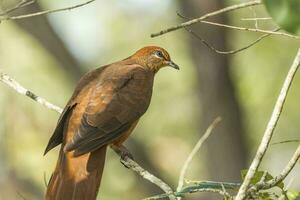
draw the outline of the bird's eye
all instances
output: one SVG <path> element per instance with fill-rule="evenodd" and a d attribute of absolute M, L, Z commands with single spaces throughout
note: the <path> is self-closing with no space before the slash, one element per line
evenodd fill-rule
<path fill-rule="evenodd" d="M 163 58 L 164 57 L 162 52 L 161 51 L 157 51 L 156 50 L 155 55 L 161 58 Z"/>

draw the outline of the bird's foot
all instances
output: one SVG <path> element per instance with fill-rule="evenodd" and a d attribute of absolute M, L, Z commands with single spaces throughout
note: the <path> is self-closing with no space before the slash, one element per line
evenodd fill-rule
<path fill-rule="evenodd" d="M 132 160 L 134 160 L 134 159 L 131 153 L 130 152 L 125 146 L 121 145 L 122 146 L 111 145 L 111 147 L 120 157 L 120 161 L 126 168 L 130 168 L 127 161 L 128 158 Z"/>

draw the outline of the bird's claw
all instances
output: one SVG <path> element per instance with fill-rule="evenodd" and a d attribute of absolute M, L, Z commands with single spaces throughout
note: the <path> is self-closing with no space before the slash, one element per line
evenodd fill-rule
<path fill-rule="evenodd" d="M 129 168 L 130 168 L 127 161 L 128 159 L 128 158 L 132 160 L 134 160 L 134 159 L 131 153 L 127 150 L 124 151 L 124 149 L 121 153 L 120 158 L 121 156 L 120 161 L 124 166 L 124 167 Z"/>
<path fill-rule="evenodd" d="M 126 160 L 128 158 L 132 159 L 130 160 L 134 160 L 134 159 L 131 153 L 126 149 L 127 150 L 122 150 L 120 157 L 121 157 L 121 160 Z"/>
<path fill-rule="evenodd" d="M 126 168 L 130 168 L 128 161 L 128 159 L 134 160 L 133 156 L 132 155 L 126 147 L 122 145 L 123 146 L 119 146 L 113 145 L 111 146 L 114 151 L 120 156 L 120 160 L 121 164 L 123 164 Z"/>

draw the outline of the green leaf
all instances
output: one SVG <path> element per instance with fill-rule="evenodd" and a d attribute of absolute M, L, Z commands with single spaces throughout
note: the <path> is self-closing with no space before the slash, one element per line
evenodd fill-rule
<path fill-rule="evenodd" d="M 300 200 L 300 193 L 295 191 L 290 190 L 286 192 L 286 197 L 287 195 L 288 200 Z"/>
<path fill-rule="evenodd" d="M 273 200 L 271 197 L 270 193 L 266 192 L 262 192 L 264 193 L 259 193 L 259 199 L 262 200 Z"/>
<path fill-rule="evenodd" d="M 259 195 L 259 200 L 278 200 L 279 198 L 279 197 L 276 193 L 270 192 L 260 192 Z"/>
<path fill-rule="evenodd" d="M 265 172 L 263 171 L 257 171 L 254 175 L 254 176 L 251 181 L 251 184 L 257 184 L 262 178 Z M 268 174 L 266 174 L 264 182 L 265 181 L 269 181 L 273 179 L 274 178 L 270 173 L 266 172 Z M 246 175 L 248 171 L 247 168 L 246 170 L 242 170 L 241 173 L 242 180 L 244 180 Z M 284 188 L 284 184 L 285 183 L 281 182 L 276 185 L 276 186 L 282 189 Z"/>
<path fill-rule="evenodd" d="M 266 8 L 270 15 L 273 19 L 280 27 L 281 28 L 291 33 L 300 35 L 300 0 L 263 0 L 263 2 Z"/>

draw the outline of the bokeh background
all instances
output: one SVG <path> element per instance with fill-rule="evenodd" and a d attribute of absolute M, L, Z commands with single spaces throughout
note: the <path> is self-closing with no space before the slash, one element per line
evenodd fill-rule
<path fill-rule="evenodd" d="M 287 71 L 300 44 L 297 40 L 279 36 L 268 37 L 249 49 L 234 55 L 221 55 L 212 51 L 184 30 L 180 30 L 155 38 L 150 38 L 150 34 L 185 21 L 175 14 L 179 12 L 188 17 L 196 17 L 231 4 L 243 2 L 238 0 L 187 0 L 183 1 L 163 0 L 119 0 L 102 1 L 98 0 L 88 5 L 69 11 L 21 20 L 0 22 L 0 70 L 19 81 L 22 85 L 53 103 L 63 107 L 72 93 L 76 82 L 82 74 L 89 70 L 127 57 L 144 45 L 158 45 L 167 49 L 175 62 L 181 66 L 181 70 L 164 69 L 157 75 L 154 89 L 154 93 L 150 108 L 137 127 L 127 145 L 138 163 L 174 187 L 177 185 L 180 170 L 189 153 L 206 128 L 218 115 L 224 119 L 196 156 L 188 170 L 187 180 L 210 180 L 236 182 L 240 182 L 240 171 L 248 166 L 255 152 L 271 113 Z M 44 149 L 55 127 L 59 114 L 45 108 L 26 97 L 20 95 L 3 84 L 0 85 L 0 200 L 17 199 L 42 199 L 46 188 L 45 183 L 49 178 L 54 167 L 58 154 L 58 148 L 43 156 Z M 161 193 L 160 190 L 120 164 L 119 157 L 109 149 L 100 192 L 102 200 L 122 199 L 127 200 L 139 199 Z M 297 75 L 290 92 L 272 142 L 299 139 L 300 120 L 300 109 L 299 98 L 300 76 Z M 192 28 L 206 40 L 220 50 L 228 50 L 240 48 L 256 39 L 261 34 L 236 31 L 196 23 Z M 267 169 L 274 174 L 278 174 L 288 161 L 297 145 L 296 142 L 270 146 L 261 169 Z M 245 17 L 268 16 L 263 6 L 258 6 L 254 8 L 247 8 L 216 17 L 215 21 L 249 27 L 253 27 L 255 22 L 240 20 Z M 59 8 L 76 4 L 83 1 L 39 0 L 39 2 L 12 13 L 16 15 L 42 10 Z M 300 169 L 299 164 L 286 181 L 294 189 L 300 189 Z M 0 0 L 0 8 L 3 10 L 14 6 L 18 2 L 13 0 Z M 258 22 L 260 28 L 271 29 L 276 27 L 272 20 Z M 185 199 L 199 199 L 199 194 L 187 195 Z"/>

